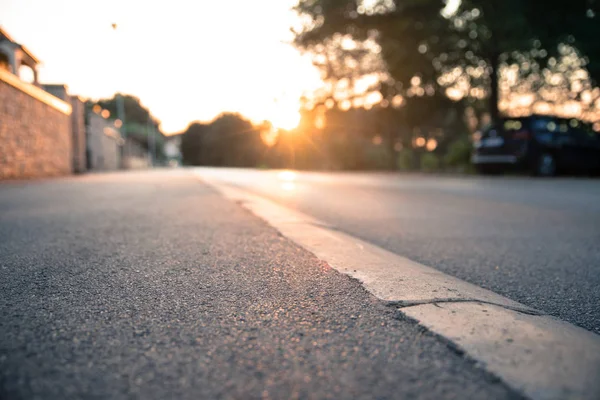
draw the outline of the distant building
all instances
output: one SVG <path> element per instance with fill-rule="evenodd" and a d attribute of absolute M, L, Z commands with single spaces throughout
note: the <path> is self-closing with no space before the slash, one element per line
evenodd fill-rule
<path fill-rule="evenodd" d="M 181 134 L 177 134 L 179 135 L 174 135 L 165 137 L 164 141 L 164 153 L 166 158 L 169 165 L 180 165 L 182 160 L 181 149 Z"/>
<path fill-rule="evenodd" d="M 143 145 L 137 141 L 132 138 L 127 137 L 125 141 L 124 148 L 125 159 L 123 164 L 124 168 L 129 169 L 144 169 L 152 167 L 152 157 L 148 149 Z"/>
<path fill-rule="evenodd" d="M 114 125 L 114 121 L 107 119 L 93 111 L 89 111 L 87 118 L 87 124 L 86 128 L 87 136 L 87 169 L 91 171 L 111 171 L 119 169 L 121 165 L 121 157 L 120 159 L 121 147 L 124 142 L 118 130 Z"/>

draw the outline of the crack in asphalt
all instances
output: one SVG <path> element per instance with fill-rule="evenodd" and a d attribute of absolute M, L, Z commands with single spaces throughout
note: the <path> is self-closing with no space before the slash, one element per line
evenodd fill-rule
<path fill-rule="evenodd" d="M 437 305 L 440 303 L 465 303 L 469 302 L 474 303 L 487 304 L 497 306 L 509 310 L 528 315 L 541 316 L 548 314 L 525 306 L 521 307 L 514 307 L 489 301 L 481 300 L 474 298 L 465 298 L 461 299 L 453 298 L 435 298 L 430 300 L 410 301 L 406 301 L 402 300 L 398 301 L 387 301 L 385 306 L 391 307 L 395 307 L 399 309 L 430 304 Z"/>

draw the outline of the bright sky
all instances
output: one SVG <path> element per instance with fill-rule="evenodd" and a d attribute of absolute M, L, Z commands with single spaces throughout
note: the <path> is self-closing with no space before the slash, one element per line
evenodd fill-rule
<path fill-rule="evenodd" d="M 72 93 L 91 98 L 109 97 L 119 91 L 137 96 L 163 124 L 163 129 L 168 133 L 182 130 L 193 120 L 209 120 L 223 111 L 237 111 L 257 121 L 267 119 L 282 127 L 293 125 L 298 116 L 298 99 L 304 91 L 316 89 L 320 84 L 319 73 L 288 42 L 292 36 L 289 29 L 297 17 L 290 9 L 296 0 L 171 0 L 165 1 L 143 0 L 0 0 L 0 24 L 15 40 L 29 48 L 44 63 L 40 69 L 41 83 L 66 83 Z M 117 31 L 111 28 L 113 22 L 118 24 Z"/>

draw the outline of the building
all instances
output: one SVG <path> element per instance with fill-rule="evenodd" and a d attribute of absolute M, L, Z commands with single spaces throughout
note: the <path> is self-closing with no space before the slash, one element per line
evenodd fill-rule
<path fill-rule="evenodd" d="M 38 68 L 39 60 L 24 46 L 18 43 L 4 30 L 0 26 L 0 68 L 15 75 L 20 77 L 24 66 L 32 72 L 31 83 L 36 86 L 39 86 L 38 77 Z"/>
<path fill-rule="evenodd" d="M 88 113 L 86 130 L 87 134 L 87 154 L 86 158 L 87 162 L 87 169 L 90 171 L 111 171 L 118 170 L 121 166 L 121 148 L 124 143 L 114 121 L 106 118 L 100 110 L 96 109 Z"/>
<path fill-rule="evenodd" d="M 152 156 L 146 146 L 136 138 L 128 135 L 125 141 L 123 151 L 124 157 L 123 168 L 128 169 L 144 169 L 152 167 Z"/>
<path fill-rule="evenodd" d="M 71 117 L 73 109 L 70 101 L 63 100 L 45 91 L 39 85 L 37 68 L 39 61 L 28 49 L 14 41 L 7 32 L 0 28 L 0 179 L 18 179 L 65 175 L 71 174 L 73 170 L 73 123 Z M 24 68 L 30 72 L 30 82 L 21 79 L 21 72 Z"/>
<path fill-rule="evenodd" d="M 182 161 L 181 148 L 181 140 L 182 134 L 167 136 L 164 141 L 164 152 L 168 165 L 173 166 L 181 165 Z"/>

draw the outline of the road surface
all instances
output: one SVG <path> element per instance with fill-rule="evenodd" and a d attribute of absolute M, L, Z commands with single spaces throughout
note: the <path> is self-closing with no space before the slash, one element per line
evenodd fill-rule
<path fill-rule="evenodd" d="M 228 201 L 188 171 L 179 170 L 91 176 L 35 182 L 2 183 L 0 191 L 0 399 L 214 399 L 384 399 L 407 398 L 432 399 L 518 399 L 522 397 L 458 351 L 366 292 L 359 283 L 337 272 L 238 205 Z M 356 185 L 305 184 L 312 194 L 293 198 L 320 213 L 332 206 L 332 218 L 348 219 L 348 229 L 366 229 L 360 233 L 379 241 L 384 237 L 371 234 L 378 228 L 391 237 L 402 230 L 391 225 L 401 221 L 400 213 L 423 222 L 424 217 L 396 205 L 397 219 L 387 220 L 392 201 L 404 198 L 397 190 L 380 188 L 372 191 Z M 453 216 L 439 222 L 444 230 L 452 225 Z M 412 208 L 414 212 L 437 203 L 433 200 Z M 423 244 L 441 242 L 439 233 Z M 436 232 L 427 224 L 419 233 Z M 590 219 L 581 229 L 592 229 Z M 424 195 L 417 191 L 406 198 Z M 348 205 L 354 200 L 363 207 Z"/>
<path fill-rule="evenodd" d="M 427 265 L 594 332 L 600 333 L 600 180 L 572 179 L 493 178 L 361 173 L 314 173 L 218 169 L 200 169 L 198 174 L 213 177 L 262 195 L 317 219 L 330 226 L 418 262 Z"/>

